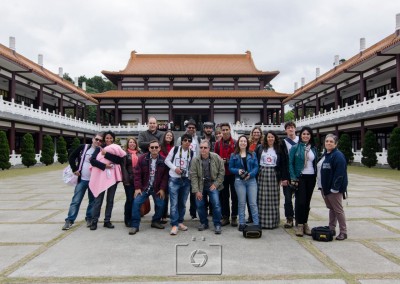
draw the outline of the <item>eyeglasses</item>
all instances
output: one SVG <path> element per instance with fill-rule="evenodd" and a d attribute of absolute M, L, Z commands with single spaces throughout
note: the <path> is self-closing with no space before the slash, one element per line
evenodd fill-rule
<path fill-rule="evenodd" d="M 190 142 L 191 144 L 192 140 L 193 139 L 183 139 L 183 142 Z"/>
<path fill-rule="evenodd" d="M 100 142 L 104 141 L 103 140 L 98 138 L 95 138 L 95 141 Z"/>
<path fill-rule="evenodd" d="M 151 146 L 148 148 L 153 149 L 158 149 L 160 147 L 158 146 Z"/>
<path fill-rule="evenodd" d="M 200 149 L 208 149 L 208 147 L 202 146 L 200 146 Z"/>

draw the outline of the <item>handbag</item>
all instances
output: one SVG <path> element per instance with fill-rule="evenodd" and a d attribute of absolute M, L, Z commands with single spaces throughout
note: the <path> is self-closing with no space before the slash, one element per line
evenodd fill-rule
<path fill-rule="evenodd" d="M 142 205 L 140 209 L 140 213 L 141 217 L 142 217 L 149 213 L 151 208 L 150 202 L 149 198 L 146 198 L 145 202 Z"/>
<path fill-rule="evenodd" d="M 243 236 L 246 238 L 261 238 L 262 234 L 262 231 L 260 227 L 256 225 L 249 225 L 251 226 L 246 226 L 243 230 Z"/>
<path fill-rule="evenodd" d="M 325 242 L 329 242 L 333 240 L 333 234 L 332 230 L 330 230 L 329 226 L 318 226 L 320 227 L 316 227 L 312 228 L 311 233 L 313 239 L 317 241 Z"/>
<path fill-rule="evenodd" d="M 68 165 L 63 171 L 62 178 L 64 182 L 65 183 L 72 186 L 76 186 L 78 182 L 79 177 L 78 176 L 74 174 L 70 165 Z M 78 171 L 81 171 L 83 163 L 83 156 L 86 152 L 88 148 L 88 144 L 85 144 L 84 150 L 83 150 L 79 166 Z"/>

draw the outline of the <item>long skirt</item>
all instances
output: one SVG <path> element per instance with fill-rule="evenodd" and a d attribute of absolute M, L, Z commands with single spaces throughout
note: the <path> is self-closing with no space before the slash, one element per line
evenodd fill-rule
<path fill-rule="evenodd" d="M 280 188 L 277 179 L 275 169 L 272 167 L 260 167 L 258 179 L 258 205 L 260 225 L 262 228 L 273 229 L 279 226 L 280 220 L 280 213 L 279 209 L 280 197 Z"/>

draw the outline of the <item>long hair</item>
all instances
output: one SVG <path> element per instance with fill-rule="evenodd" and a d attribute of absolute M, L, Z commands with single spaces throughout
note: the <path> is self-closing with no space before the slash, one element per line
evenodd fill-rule
<path fill-rule="evenodd" d="M 174 133 L 170 130 L 168 130 L 168 132 L 167 130 L 163 136 L 163 137 L 160 147 L 161 145 L 161 152 L 166 153 L 167 151 L 166 147 L 167 143 L 165 139 L 166 135 L 169 133 L 171 133 L 172 137 L 172 140 L 170 144 L 171 145 L 173 146 L 174 144 L 174 138 L 175 140 Z"/>
<path fill-rule="evenodd" d="M 260 139 L 258 143 L 259 144 L 261 144 L 263 140 L 263 132 L 260 126 L 256 126 L 251 130 L 249 139 L 249 143 L 252 144 L 254 139 L 253 137 L 253 133 L 255 130 L 259 130 L 260 132 Z"/>
<path fill-rule="evenodd" d="M 133 140 L 136 144 L 136 148 L 133 150 L 137 150 L 135 151 L 140 152 L 140 150 L 138 142 L 136 138 L 134 137 L 128 137 L 126 143 L 126 145 L 124 147 L 125 151 L 127 151 L 129 147 L 128 147 L 130 140 Z"/>
<path fill-rule="evenodd" d="M 301 138 L 303 132 L 306 131 L 310 133 L 310 142 L 309 140 L 310 145 L 314 147 L 315 146 L 315 142 L 313 132 L 311 128 L 307 126 L 305 126 L 300 130 L 299 137 L 299 142 L 303 142 L 304 143 Z"/>
<path fill-rule="evenodd" d="M 109 130 L 109 131 L 104 132 L 103 135 L 103 142 L 105 145 L 105 139 L 107 135 L 111 135 L 113 138 L 113 143 L 117 142 L 114 140 L 116 140 L 115 137 L 116 137 L 114 132 L 113 132 Z"/>
<path fill-rule="evenodd" d="M 241 138 L 245 138 L 247 142 L 246 151 L 247 154 L 249 152 L 249 148 L 250 144 L 248 139 L 246 135 L 241 135 L 238 139 L 235 145 L 234 153 L 237 154 L 241 153 L 240 152 L 239 142 Z"/>
<path fill-rule="evenodd" d="M 273 146 L 274 149 L 276 153 L 279 153 L 280 151 L 280 140 L 276 133 L 271 130 L 269 130 L 265 135 L 263 140 L 263 144 L 262 144 L 264 149 L 268 149 L 269 148 L 268 141 L 267 137 L 268 135 L 269 134 L 273 135 L 275 139 Z"/>

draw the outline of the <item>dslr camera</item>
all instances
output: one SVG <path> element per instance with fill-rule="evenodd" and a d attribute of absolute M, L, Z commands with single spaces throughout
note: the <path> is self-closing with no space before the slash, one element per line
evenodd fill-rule
<path fill-rule="evenodd" d="M 185 176 L 187 172 L 187 170 L 182 168 L 181 169 L 181 176 Z"/>
<path fill-rule="evenodd" d="M 248 171 L 244 171 L 243 173 L 239 175 L 241 180 L 245 179 L 249 174 Z"/>

